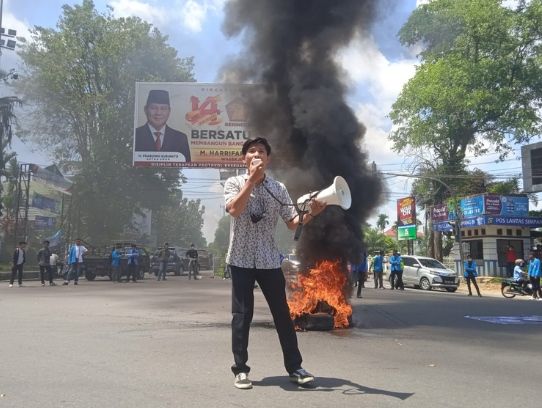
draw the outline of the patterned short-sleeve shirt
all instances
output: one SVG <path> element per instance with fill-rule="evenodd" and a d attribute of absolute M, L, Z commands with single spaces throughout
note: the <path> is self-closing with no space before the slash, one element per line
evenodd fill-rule
<path fill-rule="evenodd" d="M 287 223 L 297 215 L 285 185 L 267 176 L 263 182 L 255 187 L 252 191 L 246 209 L 237 217 L 232 217 L 229 248 L 225 262 L 236 267 L 263 269 L 273 269 L 280 268 L 280 253 L 274 239 L 276 227 L 279 216 Z M 232 177 L 227 180 L 224 187 L 226 205 L 239 193 L 248 179 L 248 174 Z M 251 218 L 258 218 L 262 216 L 261 220 L 254 223 Z M 275 199 L 269 192 L 269 191 L 277 198 Z"/>

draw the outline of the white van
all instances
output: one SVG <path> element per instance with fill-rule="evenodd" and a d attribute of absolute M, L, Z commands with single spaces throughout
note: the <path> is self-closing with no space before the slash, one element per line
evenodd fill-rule
<path fill-rule="evenodd" d="M 401 257 L 404 263 L 403 282 L 405 286 L 419 287 L 425 290 L 430 290 L 433 288 L 441 288 L 445 289 L 449 292 L 455 292 L 459 285 L 459 277 L 455 271 L 447 268 L 437 260 L 432 258 L 413 255 L 406 255 Z"/>

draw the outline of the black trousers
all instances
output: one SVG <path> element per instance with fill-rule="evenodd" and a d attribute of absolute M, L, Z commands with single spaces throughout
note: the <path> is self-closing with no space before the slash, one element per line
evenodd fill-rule
<path fill-rule="evenodd" d="M 16 276 L 18 278 L 18 282 L 21 286 L 22 282 L 23 276 L 23 266 L 24 264 L 13 265 L 10 281 L 10 284 L 13 284 Z"/>
<path fill-rule="evenodd" d="M 390 281 L 392 290 L 393 289 L 400 289 L 398 288 L 404 289 L 404 286 L 402 278 L 403 274 L 403 271 L 392 271 L 390 277 L 391 275 L 391 281 Z"/>
<path fill-rule="evenodd" d="M 232 350 L 234 358 L 234 364 L 231 368 L 232 372 L 236 375 L 242 372 L 248 373 L 251 367 L 247 366 L 248 356 L 248 350 L 249 332 L 254 310 L 254 285 L 257 281 L 267 302 L 272 315 L 283 353 L 284 365 L 288 373 L 301 368 L 302 358 L 298 346 L 296 333 L 290 314 L 286 298 L 285 285 L 285 279 L 281 269 L 263 269 L 242 268 L 231 265 L 232 285 Z"/>
<path fill-rule="evenodd" d="M 480 296 L 480 292 L 479 288 L 477 284 L 476 277 L 474 276 L 469 274 L 466 278 L 466 281 L 468 289 L 469 295 L 472 295 L 471 288 L 471 280 L 477 292 L 478 296 Z"/>
<path fill-rule="evenodd" d="M 53 282 L 53 278 L 52 269 L 50 265 L 40 265 L 40 275 L 41 283 L 44 284 L 45 282 L 45 275 L 47 272 L 47 278 L 48 276 L 49 283 L 52 283 Z"/>
<path fill-rule="evenodd" d="M 135 283 L 137 279 L 137 269 L 138 265 L 132 264 L 128 264 L 127 267 L 127 275 L 126 279 L 127 283 L 130 279 L 131 276 L 132 278 L 132 279 Z"/>
<path fill-rule="evenodd" d="M 533 297 L 538 298 L 536 297 L 542 298 L 542 293 L 540 283 L 540 277 L 532 277 L 531 275 L 530 280 L 532 287 L 533 293 Z"/>

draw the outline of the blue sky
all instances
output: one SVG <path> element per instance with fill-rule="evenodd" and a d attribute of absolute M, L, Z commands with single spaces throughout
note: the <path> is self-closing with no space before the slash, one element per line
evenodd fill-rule
<path fill-rule="evenodd" d="M 351 90 L 348 99 L 349 104 L 367 128 L 367 133 L 361 148 L 368 152 L 370 161 L 375 161 L 381 170 L 391 172 L 409 172 L 411 160 L 393 153 L 387 136 L 392 127 L 387 114 L 405 82 L 414 74 L 416 59 L 415 51 L 401 46 L 397 39 L 397 33 L 412 11 L 422 0 L 390 0 L 396 7 L 383 10 L 372 28 L 370 37 L 355 39 L 349 47 L 341 52 L 338 59 L 348 74 L 347 82 Z M 169 43 L 178 50 L 179 56 L 194 56 L 196 80 L 200 82 L 216 82 L 220 67 L 227 59 L 238 52 L 241 46 L 238 39 L 229 40 L 221 32 L 223 14 L 222 9 L 226 0 L 95 0 L 96 7 L 103 12 L 107 6 L 112 7 L 114 16 L 137 16 L 152 23 L 163 33 L 169 35 Z M 18 34 L 29 38 L 28 29 L 35 26 L 55 27 L 61 13 L 63 4 L 80 4 L 80 1 L 60 0 L 4 0 L 3 27 L 18 29 Z M 212 242 L 217 220 L 223 215 L 221 193 L 221 187 L 217 181 L 218 175 L 217 170 L 186 170 L 189 181 L 185 188 L 187 197 L 202 199 L 207 208 L 204 230 L 207 240 Z M 392 221 L 395 217 L 395 199 L 408 195 L 410 188 L 410 179 L 394 177 L 387 179 L 387 187 L 390 193 L 387 199 L 368 221 L 374 224 L 377 215 L 382 212 L 387 213 Z M 495 174 L 521 174 L 521 162 L 514 158 L 503 163 L 496 164 L 497 155 L 490 155 L 481 158 L 473 159 L 471 167 L 477 167 Z M 35 152 L 35 147 L 17 140 L 13 146 L 22 161 L 50 163 L 51 159 Z M 18 66 L 16 54 L 11 51 L 3 50 L 0 65 L 4 71 Z"/>

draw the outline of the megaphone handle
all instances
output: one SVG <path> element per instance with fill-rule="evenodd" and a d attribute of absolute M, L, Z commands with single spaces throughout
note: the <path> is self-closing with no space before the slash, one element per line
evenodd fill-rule
<path fill-rule="evenodd" d="M 294 241 L 298 241 L 301 234 L 303 228 L 303 224 L 299 224 L 296 229 L 294 236 Z"/>

